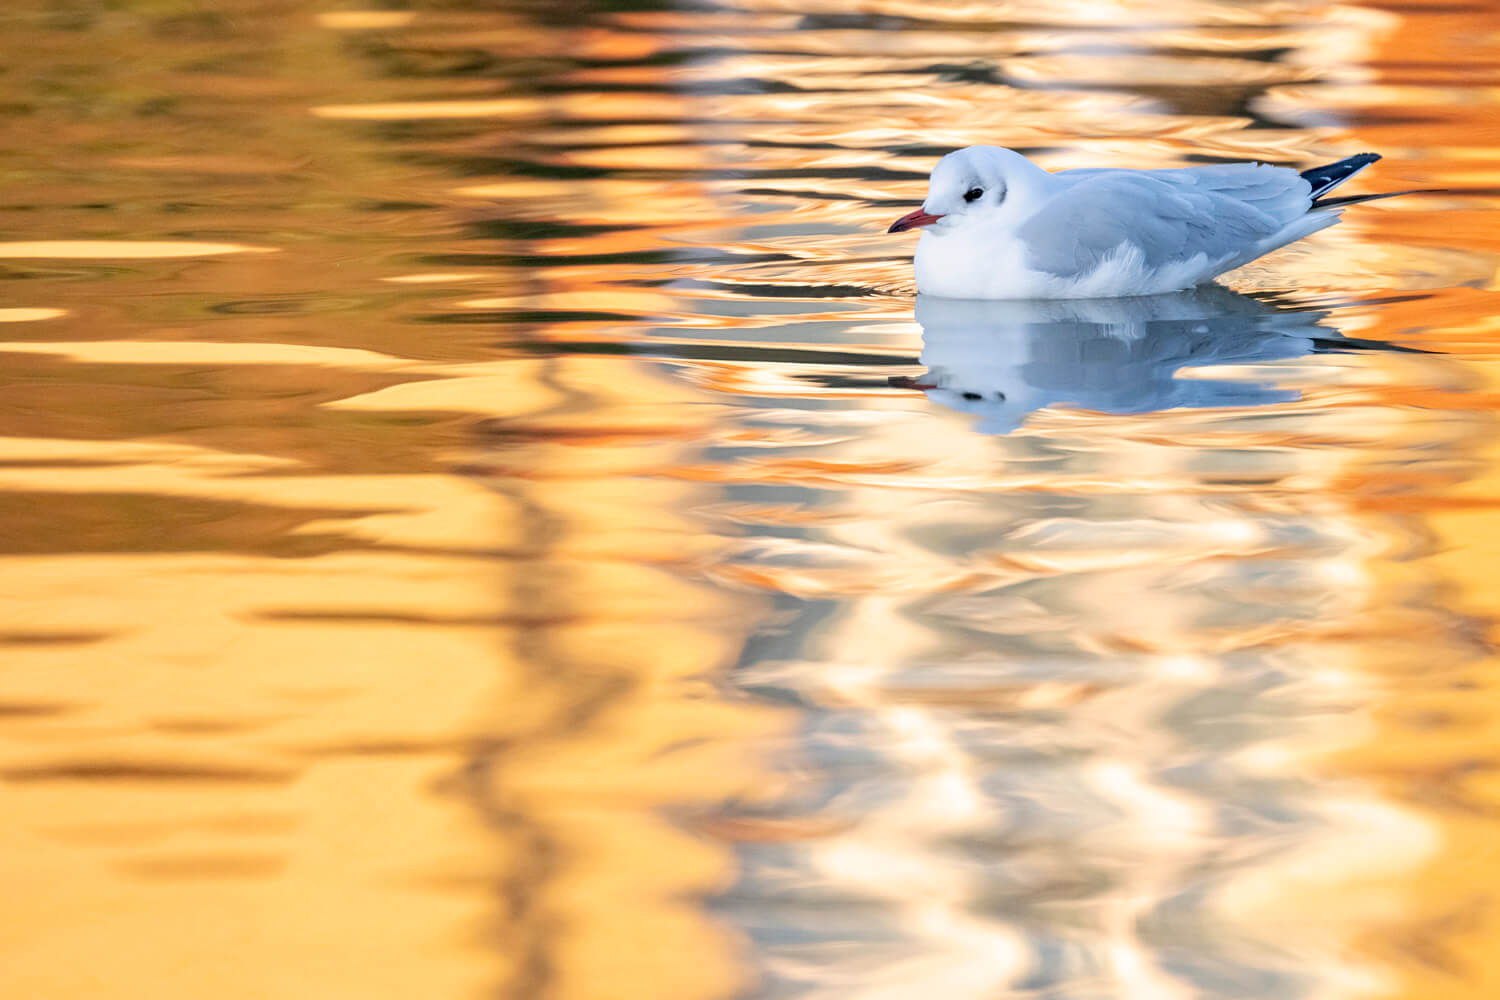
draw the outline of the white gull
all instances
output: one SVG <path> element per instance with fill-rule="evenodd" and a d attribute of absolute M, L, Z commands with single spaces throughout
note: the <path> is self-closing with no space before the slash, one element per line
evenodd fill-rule
<path fill-rule="evenodd" d="M 1084 298 L 1148 295 L 1193 287 L 1336 222 L 1343 206 L 1390 194 L 1331 199 L 1322 196 L 1381 157 L 1367 152 L 1306 171 L 1251 162 L 1155 170 L 1083 169 L 1048 172 L 1009 148 L 973 145 L 942 157 L 933 172 L 922 208 L 895 221 L 889 232 L 923 229 L 913 260 L 919 293 L 965 299 Z"/>

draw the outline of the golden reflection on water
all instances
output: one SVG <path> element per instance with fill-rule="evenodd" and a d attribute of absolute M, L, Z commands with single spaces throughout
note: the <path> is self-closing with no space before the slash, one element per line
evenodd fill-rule
<path fill-rule="evenodd" d="M 1494 11 L 1458 4 L 875 3 L 492 10 L 437 3 L 367 11 L 277 2 L 27 6 L 0 19 L 12 58 L 3 353 L 9 378 L 0 417 L 0 783 L 5 997 L 860 997 L 1491 997 L 1497 992 L 1493 670 L 1496 318 Z M 1026 148 L 1051 167 L 1257 157 L 1304 165 L 1367 147 L 1387 157 L 1361 184 L 1450 191 L 1351 211 L 1345 224 L 1233 277 L 1237 291 L 1145 306 L 913 312 L 908 245 L 880 235 L 943 150 L 981 140 Z"/>

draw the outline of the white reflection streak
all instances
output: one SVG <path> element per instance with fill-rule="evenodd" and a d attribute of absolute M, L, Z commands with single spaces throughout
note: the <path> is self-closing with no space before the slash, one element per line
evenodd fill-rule
<path fill-rule="evenodd" d="M 1256 944 L 1258 921 L 1234 918 L 1257 905 L 1253 886 L 1276 892 L 1301 851 L 1321 839 L 1306 787 L 1255 791 L 1241 761 L 1227 760 L 1215 778 L 1174 779 L 1176 764 L 1210 763 L 1228 747 L 1279 748 L 1295 762 L 1302 740 L 1282 712 L 1320 712 L 1324 686 L 1285 688 L 1263 700 L 1269 665 L 1238 667 L 1215 647 L 1209 624 L 1234 605 L 1240 562 L 1215 552 L 1281 548 L 1282 522 L 1149 490 L 1113 519 L 1039 517 L 998 494 L 939 504 L 915 502 L 907 490 L 854 486 L 842 498 L 861 517 L 829 528 L 816 561 L 858 558 L 871 574 L 901 574 L 901 590 L 847 595 L 802 665 L 782 665 L 777 677 L 861 723 L 857 745 L 877 757 L 878 776 L 856 773 L 847 786 L 857 823 L 845 833 L 806 843 L 803 862 L 836 899 L 877 902 L 870 938 L 840 959 L 825 952 L 815 968 L 780 969 L 809 984 L 806 996 L 898 1000 L 940 992 L 957 1000 L 991 998 L 1039 979 L 1090 985 L 1117 1000 L 1185 1000 L 1200 996 L 1219 969 L 1253 967 L 1280 978 L 1286 996 L 1352 996 L 1356 970 L 1338 960 L 1336 940 L 1277 942 L 1297 957 Z M 1050 724 L 1021 697 L 991 704 L 985 687 L 967 690 L 964 670 L 932 656 L 941 622 L 910 595 L 952 575 L 955 556 L 924 541 L 957 524 L 1005 523 L 1015 524 L 1003 537 L 1038 558 L 1062 556 L 1051 595 L 1059 615 L 1084 608 L 1074 635 L 1082 656 L 1115 682 Z M 1356 615 L 1368 602 L 1356 559 L 1368 540 L 1338 511 L 1305 522 L 1320 541 L 1301 540 L 1268 565 L 1333 621 Z M 1222 825 L 1220 809 L 1256 809 L 1265 801 L 1297 817 L 1296 835 L 1284 825 L 1278 860 L 1224 853 L 1237 837 Z M 850 461 L 928 452 L 936 426 L 923 420 L 878 423 L 840 448 Z M 1028 722 L 1036 718 L 1038 745 L 1051 757 L 1040 775 L 1004 774 L 982 748 L 1007 732 L 1024 737 Z M 1090 457 L 1103 472 L 1198 454 L 1191 448 L 1145 444 L 1166 436 L 1152 432 L 1136 443 L 1148 456 L 1112 441 L 1117 455 Z M 1030 837 L 964 854 L 962 838 L 992 838 L 1012 825 L 1010 795 L 1040 811 Z M 987 660 L 1000 691 L 1028 683 L 1027 659 L 1047 656 L 1046 644 Z M 982 469 L 994 462 L 985 437 L 965 430 L 943 442 L 943 456 Z M 1319 453 L 1274 453 L 1313 479 L 1303 485 L 1316 496 L 1341 470 Z M 1206 967 L 1201 971 L 1172 967 L 1162 939 L 1180 919 Z M 1222 742 L 1172 720 L 1181 712 L 1253 727 Z M 1093 637 L 1123 636 L 1156 653 L 1123 664 Z M 1224 907 L 1218 890 L 1195 903 L 1196 889 L 1219 890 L 1232 877 L 1240 906 Z M 1103 546 L 1112 538 L 1154 559 L 1119 561 Z M 1234 706 L 1192 707 L 1210 691 Z M 894 922 L 893 940 L 881 941 L 874 928 Z M 1297 662 L 1292 672 L 1309 677 L 1314 664 Z M 1291 625 L 1294 619 L 1273 614 L 1270 624 Z"/>
<path fill-rule="evenodd" d="M 839 699 L 865 706 L 881 731 L 880 744 L 893 771 L 912 776 L 902 796 L 867 817 L 850 835 L 828 839 L 811 849 L 811 865 L 835 884 L 861 896 L 887 901 L 918 954 L 885 963 L 876 975 L 814 991 L 811 995 L 870 1000 L 896 1000 L 936 990 L 954 999 L 992 997 L 996 990 L 1015 982 L 1029 967 L 1029 949 L 1018 927 L 976 916 L 977 868 L 958 864 L 942 844 L 943 836 L 980 831 L 999 818 L 979 788 L 979 777 L 968 756 L 955 744 L 953 726 L 941 710 L 891 702 L 880 681 L 899 666 L 905 654 L 899 635 L 898 601 L 875 597 L 858 603 L 843 634 L 864 639 L 846 644 L 850 663 L 834 675 L 833 688 Z"/>
<path fill-rule="evenodd" d="M 1152 783 L 1138 762 L 1115 759 L 1102 761 L 1090 769 L 1090 782 L 1103 797 L 1115 803 L 1132 822 L 1125 830 L 1110 831 L 1124 841 L 1135 835 L 1128 847 L 1141 851 L 1139 864 L 1133 865 L 1126 884 L 1110 897 L 1100 901 L 1107 954 L 1114 973 L 1118 1000 L 1190 1000 L 1192 992 L 1161 970 L 1139 938 L 1136 928 L 1161 901 L 1180 889 L 1184 870 L 1200 855 L 1211 829 L 1205 810 Z M 1142 743 L 1151 742 L 1149 734 L 1142 732 Z"/>

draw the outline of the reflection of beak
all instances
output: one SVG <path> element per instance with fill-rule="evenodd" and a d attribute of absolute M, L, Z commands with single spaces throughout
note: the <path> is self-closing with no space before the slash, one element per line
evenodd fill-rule
<path fill-rule="evenodd" d="M 919 209 L 896 220 L 888 229 L 888 233 L 897 233 L 929 225 L 944 217 L 940 215 L 933 215 Z"/>

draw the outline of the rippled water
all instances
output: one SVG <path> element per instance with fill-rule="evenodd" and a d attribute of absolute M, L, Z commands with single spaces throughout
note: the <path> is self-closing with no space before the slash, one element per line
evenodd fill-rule
<path fill-rule="evenodd" d="M 1250 2 L 561 4 L 416 1 L 367 10 L 290 0 L 23 1 L 0 14 L 6 46 L 0 421 L 0 780 L 5 998 L 626 998 L 1490 998 L 1500 993 L 1500 767 L 1495 651 L 1500 330 L 1500 16 L 1487 4 Z M 918 203 L 937 155 L 979 140 L 1018 147 L 1051 168 L 1261 159 L 1304 167 L 1368 148 L 1385 153 L 1360 190 L 1441 187 L 1448 193 L 1379 203 L 1212 288 L 1149 300 L 1055 303 L 914 302 L 908 240 L 883 229 Z"/>

